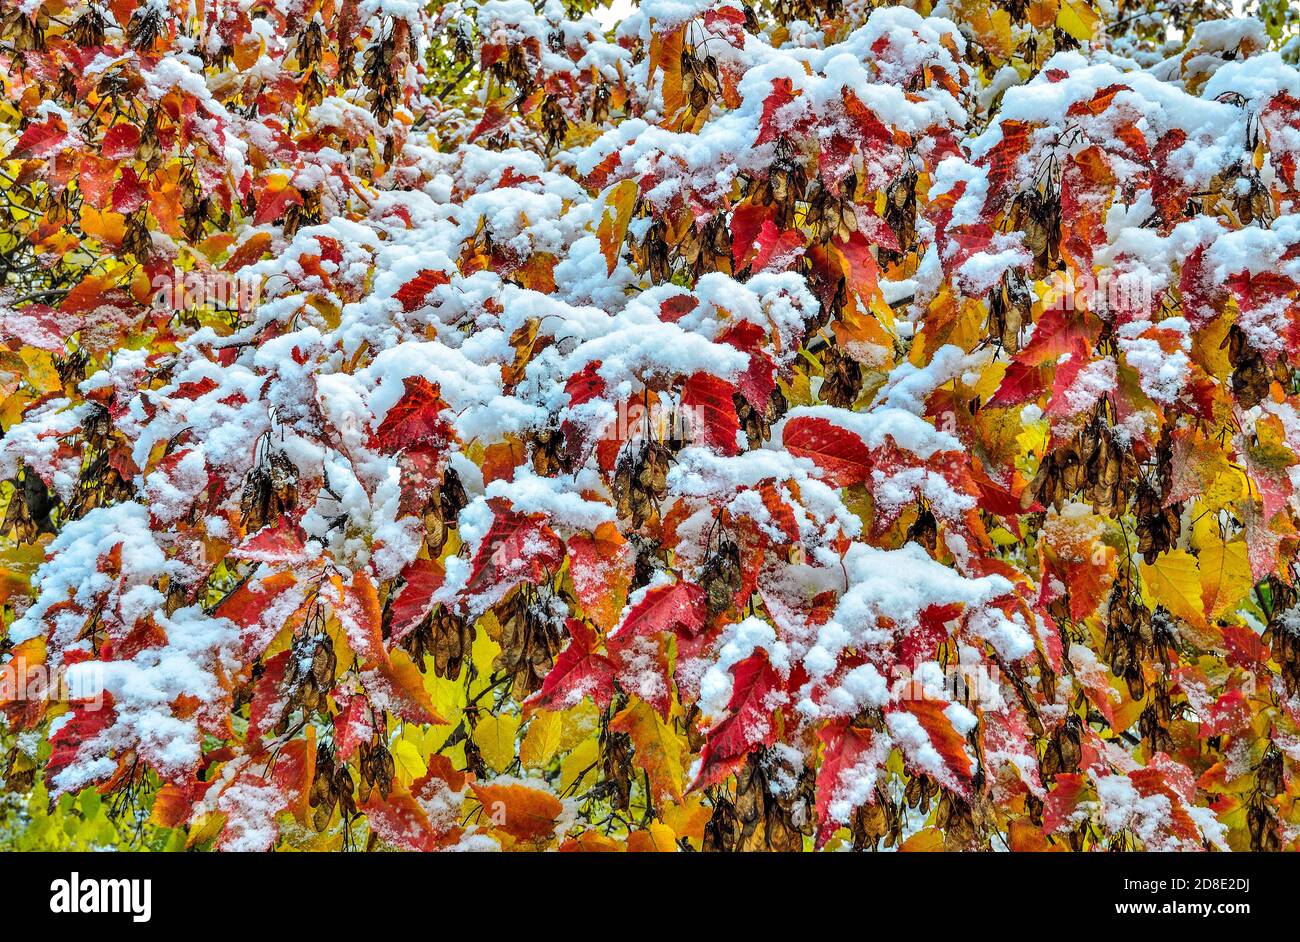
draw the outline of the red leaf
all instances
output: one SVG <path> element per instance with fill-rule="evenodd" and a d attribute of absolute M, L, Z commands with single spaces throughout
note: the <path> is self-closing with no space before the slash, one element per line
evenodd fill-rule
<path fill-rule="evenodd" d="M 400 302 L 404 311 L 410 313 L 422 307 L 429 292 L 438 287 L 449 283 L 448 275 L 444 271 L 429 269 L 425 269 L 420 271 L 415 278 L 405 283 L 394 293 L 394 297 Z"/>
<path fill-rule="evenodd" d="M 283 689 L 284 679 L 289 660 L 294 653 L 290 650 L 284 650 L 270 658 L 264 664 L 262 674 L 254 683 L 252 697 L 249 708 L 249 720 L 246 739 L 250 743 L 255 743 L 278 722 L 282 715 L 287 702 L 287 692 Z"/>
<path fill-rule="evenodd" d="M 1023 121 L 1007 119 L 1000 122 L 1001 139 L 986 155 L 985 162 L 988 166 L 988 188 L 982 218 L 987 221 L 1000 210 L 1015 175 L 1019 159 L 1029 150 L 1029 124 Z"/>
<path fill-rule="evenodd" d="M 335 692 L 334 697 L 339 706 L 339 712 L 333 717 L 334 742 L 337 755 L 340 760 L 347 761 L 357 749 L 362 742 L 371 742 L 375 733 L 373 712 L 365 697 L 358 695 Z"/>
<path fill-rule="evenodd" d="M 232 555 L 245 559 L 262 562 L 297 563 L 303 559 L 305 551 L 303 538 L 297 526 L 282 517 L 275 525 L 266 527 L 246 539 L 238 546 L 231 550 Z"/>
<path fill-rule="evenodd" d="M 564 544 L 540 516 L 522 514 L 514 511 L 505 499 L 495 498 L 488 502 L 495 514 L 495 518 L 475 557 L 466 590 L 471 595 L 490 592 L 489 604 L 502 597 L 521 580 L 539 584 L 548 572 L 559 568 L 565 557 Z"/>
<path fill-rule="evenodd" d="M 1153 172 L 1151 182 L 1151 190 L 1153 201 L 1167 223 L 1182 216 L 1189 192 L 1184 175 L 1171 172 L 1170 157 L 1186 143 L 1186 133 L 1178 128 L 1171 128 L 1163 134 L 1157 143 L 1152 154 Z"/>
<path fill-rule="evenodd" d="M 765 652 L 760 650 L 732 667 L 733 683 L 732 695 L 728 707 L 729 715 L 710 730 L 700 759 L 700 771 L 691 790 L 718 783 L 749 753 L 760 746 L 771 746 L 776 740 L 777 728 L 771 717 L 775 707 L 770 696 L 780 689 L 781 677 L 771 665 Z"/>
<path fill-rule="evenodd" d="M 809 121 L 806 107 L 795 109 L 788 108 L 800 95 L 795 94 L 790 78 L 782 77 L 773 80 L 773 90 L 764 100 L 762 115 L 760 121 L 760 131 L 755 142 L 756 147 L 790 134 L 797 133 L 808 125 Z M 798 115 L 792 120 L 792 112 L 798 110 Z"/>
<path fill-rule="evenodd" d="M 30 125 L 25 129 L 13 151 L 8 155 L 8 159 L 31 158 L 46 158 L 64 149 L 74 140 L 65 127 L 62 118 L 54 115 L 43 122 Z"/>
<path fill-rule="evenodd" d="M 900 702 L 902 709 L 913 716 L 927 735 L 930 747 L 939 754 L 952 780 L 944 784 L 966 788 L 971 784 L 972 768 L 971 760 L 965 749 L 965 738 L 954 727 L 945 712 L 949 704 L 938 700 L 926 699 L 911 699 Z M 933 771 L 926 767 L 928 773 Z"/>
<path fill-rule="evenodd" d="M 620 644 L 626 644 L 633 636 L 657 634 L 668 631 L 689 637 L 699 633 L 705 626 L 708 616 L 706 593 L 700 588 L 690 583 L 679 582 L 669 585 L 658 586 L 647 591 L 640 601 L 631 607 L 622 623 L 609 637 L 611 651 Z"/>
<path fill-rule="evenodd" d="M 558 655 L 541 688 L 526 701 L 527 707 L 542 707 L 554 710 L 562 710 L 576 705 L 588 697 L 603 709 L 608 708 L 613 696 L 614 665 L 609 658 L 595 652 L 597 639 L 594 631 L 576 619 L 567 619 L 567 626 L 571 640 L 569 645 Z"/>
<path fill-rule="evenodd" d="M 373 832 L 387 842 L 407 851 L 426 852 L 436 850 L 441 843 L 426 813 L 412 795 L 397 791 L 385 799 L 376 789 L 361 807 Z"/>
<path fill-rule="evenodd" d="M 990 407 L 1007 407 L 1035 400 L 1045 391 L 1046 385 L 1042 368 L 1035 366 L 1030 366 L 1020 362 L 1011 362 L 1002 380 L 994 394 L 986 404 Z"/>
<path fill-rule="evenodd" d="M 116 710 L 111 695 L 104 691 L 102 702 L 98 706 L 92 703 L 80 703 L 73 707 L 66 720 L 50 738 L 51 753 L 45 767 L 45 780 L 49 785 L 52 795 L 58 795 L 63 789 L 58 786 L 57 777 L 76 760 L 83 745 L 91 741 L 116 721 Z"/>
<path fill-rule="evenodd" d="M 112 193 L 112 207 L 113 211 L 126 215 L 134 212 L 149 201 L 149 190 L 141 181 L 132 167 L 125 167 Z"/>
<path fill-rule="evenodd" d="M 841 798 L 844 773 L 853 770 L 863 756 L 872 749 L 874 732 L 870 729 L 850 726 L 846 720 L 826 725 L 818 734 L 824 746 L 824 757 L 816 777 L 816 812 L 818 824 L 817 847 L 823 846 L 837 827 L 847 822 L 831 819 L 831 803 Z"/>
<path fill-rule="evenodd" d="M 440 396 L 438 387 L 422 377 L 414 376 L 403 379 L 405 390 L 402 397 L 387 412 L 380 426 L 372 437 L 372 445 L 387 455 L 419 445 L 428 445 L 436 449 L 444 448 L 454 437 L 454 433 L 440 415 L 446 406 Z"/>
<path fill-rule="evenodd" d="M 1225 625 L 1220 629 L 1226 652 L 1226 660 L 1230 666 L 1252 671 L 1264 671 L 1270 655 L 1269 648 L 1264 644 L 1260 636 L 1254 633 L 1249 627 L 1241 625 Z"/>
<path fill-rule="evenodd" d="M 1052 834 L 1070 824 L 1072 815 L 1084 790 L 1086 782 L 1080 773 L 1061 773 L 1056 776 L 1054 786 L 1044 802 L 1043 821 L 1043 831 L 1047 834 Z"/>
<path fill-rule="evenodd" d="M 114 160 L 119 160 L 131 157 L 136 153 L 140 137 L 139 129 L 135 125 L 128 123 L 119 123 L 110 128 L 104 135 L 101 144 L 101 153 L 104 157 Z"/>
<path fill-rule="evenodd" d="M 691 430 L 695 435 L 725 455 L 731 456 L 740 453 L 736 438 L 740 428 L 733 398 L 734 388 L 728 383 L 708 373 L 700 372 L 693 375 L 684 385 L 681 398 L 683 410 L 692 417 Z"/>
<path fill-rule="evenodd" d="M 487 105 L 479 122 L 474 128 L 467 139 L 467 143 L 472 143 L 481 136 L 486 135 L 491 136 L 503 128 L 509 120 L 509 114 L 503 107 L 500 100 L 494 100 Z M 487 51 L 485 46 L 484 54 L 486 59 Z"/>
<path fill-rule="evenodd" d="M 782 437 L 785 448 L 792 454 L 812 460 L 823 473 L 822 478 L 829 486 L 842 487 L 865 482 L 870 479 L 872 461 L 870 453 L 861 437 L 818 416 L 799 416 L 785 423 Z"/>
<path fill-rule="evenodd" d="M 396 643 L 400 643 L 424 618 L 433 607 L 432 596 L 443 583 L 445 573 L 441 564 L 433 560 L 417 558 L 406 566 L 400 575 L 406 584 L 393 602 L 391 609 L 390 638 Z"/>
<path fill-rule="evenodd" d="M 577 406 L 603 395 L 606 388 L 605 381 L 599 376 L 597 371 L 601 365 L 600 361 L 591 361 L 580 371 L 572 375 L 566 383 L 565 389 L 570 399 L 570 407 Z"/>
<path fill-rule="evenodd" d="M 340 575 L 332 577 L 333 585 L 337 594 L 334 599 L 334 611 L 345 633 L 349 646 L 357 658 L 358 666 L 366 667 L 389 664 L 382 634 L 382 611 L 374 583 L 365 570 L 358 570 L 352 573 L 351 581 L 345 585 Z"/>
<path fill-rule="evenodd" d="M 245 655 L 257 656 L 270 639 L 264 620 L 279 597 L 296 584 L 297 580 L 291 572 L 281 571 L 260 579 L 253 579 L 238 588 L 220 603 L 214 613 L 217 617 L 225 617 L 243 628 L 241 634 Z M 283 614 L 278 624 L 270 627 L 276 632 L 283 623 Z"/>
<path fill-rule="evenodd" d="M 659 318 L 666 323 L 676 323 L 699 306 L 699 300 L 691 294 L 678 294 L 661 301 Z"/>
<path fill-rule="evenodd" d="M 1078 414 L 1095 403 L 1096 397 L 1086 389 L 1072 391 L 1072 387 L 1082 371 L 1091 363 L 1091 352 L 1085 345 L 1084 340 L 1076 338 L 1069 357 L 1058 365 L 1054 377 L 1052 395 L 1045 413 L 1051 416 L 1070 416 Z"/>
<path fill-rule="evenodd" d="M 775 208 L 768 206 L 762 206 L 751 203 L 744 203 L 734 209 L 730 223 L 732 235 L 732 250 L 736 271 L 744 270 L 756 249 L 760 234 L 764 230 L 765 224 L 770 223 Z"/>
<path fill-rule="evenodd" d="M 752 271 L 772 271 L 777 272 L 789 269 L 803 253 L 805 246 L 804 235 L 796 229 L 780 231 L 770 218 L 763 222 L 757 238 L 756 248 L 751 265 Z"/>
<path fill-rule="evenodd" d="M 761 345 L 767 336 L 763 328 L 750 321 L 741 321 L 718 338 L 718 342 L 727 344 L 749 354 L 750 360 L 747 370 L 737 378 L 736 386 L 748 403 L 761 413 L 766 409 L 771 395 L 776 386 L 776 366 L 772 359 L 762 350 Z"/>
<path fill-rule="evenodd" d="M 871 250 L 872 246 L 860 231 L 855 231 L 846 242 L 836 242 L 838 247 L 850 266 L 851 287 L 862 298 L 869 299 L 878 291 L 879 269 L 877 261 Z"/>
<path fill-rule="evenodd" d="M 299 191 L 293 187 L 287 185 L 278 190 L 272 190 L 269 186 L 262 189 L 258 196 L 257 205 L 254 220 L 256 224 L 260 225 L 273 222 L 283 216 L 291 204 L 302 205 L 303 199 Z"/>

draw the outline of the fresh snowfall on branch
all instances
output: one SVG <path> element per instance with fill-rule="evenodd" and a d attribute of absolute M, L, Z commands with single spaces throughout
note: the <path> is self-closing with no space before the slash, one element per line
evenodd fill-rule
<path fill-rule="evenodd" d="M 1300 848 L 1300 207 L 1300 13 L 1285 0 L 910 0 L 652 0 L 611 10 L 587 0 L 2 0 L 0 36 L 0 849 L 305 850 L 1279 850 Z"/>

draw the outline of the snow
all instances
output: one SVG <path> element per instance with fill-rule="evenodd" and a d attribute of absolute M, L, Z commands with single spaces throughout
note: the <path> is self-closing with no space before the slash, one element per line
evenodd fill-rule
<path fill-rule="evenodd" d="M 1133 444 L 1187 407 L 1207 382 L 1207 323 L 1225 312 L 1270 364 L 1295 344 L 1294 290 L 1261 301 L 1239 289 L 1244 277 L 1300 281 L 1300 224 L 1286 194 L 1248 225 L 1203 208 L 1169 220 L 1151 176 L 1193 193 L 1248 197 L 1253 181 L 1276 192 L 1300 149 L 1300 132 L 1269 110 L 1284 95 L 1300 97 L 1300 75 L 1250 17 L 1201 22 L 1177 54 L 1102 40 L 1052 56 L 1036 71 L 974 69 L 965 61 L 971 24 L 898 6 L 870 10 L 854 29 L 798 22 L 739 38 L 709 11 L 742 12 L 728 0 L 645 0 L 569 19 L 558 1 L 494 0 L 430 12 L 412 0 L 362 0 L 357 10 L 367 38 L 406 23 L 423 53 L 458 26 L 516 50 L 577 131 L 550 155 L 517 120 L 504 147 L 463 141 L 488 93 L 434 102 L 424 60 L 402 64 L 399 114 L 381 126 L 358 89 L 277 115 L 255 103 L 294 45 L 278 17 L 254 17 L 247 28 L 262 54 L 243 72 L 205 66 L 197 51 L 223 49 L 224 32 L 182 38 L 167 56 L 95 53 L 82 76 L 139 75 L 141 101 L 185 117 L 203 193 L 245 202 L 272 180 L 320 197 L 321 220 L 286 236 L 283 224 L 232 214 L 230 251 L 157 233 L 166 262 L 210 275 L 257 238 L 267 248 L 236 273 L 260 291 L 246 317 L 173 322 L 165 342 L 138 349 L 135 335 L 101 358 L 76 389 L 55 385 L 0 436 L 0 481 L 35 473 L 65 506 L 5 641 L 46 641 L 51 664 L 112 694 L 117 715 L 51 783 L 60 792 L 101 781 L 131 749 L 169 782 L 186 782 L 235 709 L 232 690 L 328 579 L 366 572 L 386 603 L 406 566 L 423 556 L 439 480 L 413 482 L 409 453 L 374 440 L 416 376 L 437 387 L 454 440 L 438 457 L 466 490 L 433 602 L 464 613 L 485 594 L 469 591 L 473 562 L 501 507 L 542 518 L 562 544 L 614 525 L 622 534 L 611 468 L 643 443 L 641 430 L 613 440 L 619 409 L 644 400 L 671 413 L 688 378 L 704 373 L 747 395 L 770 363 L 793 403 L 757 447 L 695 439 L 673 450 L 656 520 L 641 529 L 656 571 L 627 598 L 624 614 L 655 587 L 703 580 L 725 538 L 741 547 L 747 604 L 694 636 L 629 641 L 617 669 L 624 694 L 691 708 L 713 724 L 726 718 L 737 665 L 761 651 L 788 687 L 773 696 L 787 734 L 774 753 L 792 769 L 812 768 L 818 724 L 872 716 L 873 744 L 831 783 L 830 821 L 842 824 L 886 782 L 891 753 L 950 788 L 965 788 L 906 701 L 904 675 L 943 703 L 942 717 L 959 737 L 988 729 L 992 711 L 1019 709 L 1007 687 L 972 709 L 949 700 L 943 664 L 909 649 L 935 633 L 971 665 L 1029 665 L 1053 637 L 1034 551 L 991 552 L 986 531 L 1031 519 L 990 511 L 989 483 L 1017 498 L 1033 464 L 988 453 L 978 421 L 947 421 L 964 403 L 987 402 L 1016 350 L 937 331 L 932 301 L 946 300 L 981 333 L 991 291 L 1010 276 L 1024 276 L 1036 298 L 1023 335 L 1041 340 L 1045 285 L 1029 238 L 994 205 L 1101 155 L 1109 181 L 1063 202 L 1094 224 L 1067 229 L 1071 266 L 1103 283 L 1129 278 L 1146 292 L 1136 303 L 1084 304 L 1107 325 L 1106 346 L 1031 364 L 1056 373 L 1037 402 L 1007 410 L 1011 439 L 1056 435 L 1106 399 L 1150 399 L 1116 418 L 1117 435 Z M 770 173 L 782 135 L 797 160 L 835 187 L 830 149 L 850 142 L 840 173 L 878 197 L 908 169 L 921 172 L 918 258 L 882 270 L 879 294 L 859 287 L 839 325 L 826 325 L 814 250 L 760 272 L 680 272 L 656 285 L 622 246 L 607 259 L 599 230 L 612 184 L 637 182 L 633 240 L 661 221 L 679 238 L 693 225 L 721 221 Z M 231 818 L 221 846 L 255 851 L 276 845 L 284 795 L 253 769 L 261 743 L 233 740 L 200 805 Z M 1138 792 L 1133 758 L 1113 746 L 1107 773 L 1089 770 L 1102 823 L 1158 849 L 1182 848 L 1167 829 L 1180 797 Z M 665 69 L 650 72 L 649 42 L 676 27 L 717 62 L 728 94 L 698 117 L 666 115 Z M 287 530 L 302 552 L 245 554 L 244 483 L 277 453 L 296 473 Z M 832 407 L 810 353 L 855 313 L 874 318 L 885 340 L 841 343 L 862 369 L 864 407 Z M 861 444 L 871 463 L 859 484 L 834 488 L 825 468 L 784 448 L 784 432 L 807 419 L 827 422 Z M 76 516 L 70 511 L 96 452 L 85 426 L 104 409 L 112 421 L 108 453 L 130 489 Z M 294 584 L 250 626 L 217 617 L 209 605 L 234 584 L 289 573 Z M 1080 684 L 1105 691 L 1107 671 L 1089 646 L 1073 644 L 1056 702 L 1040 704 L 1043 718 L 1059 721 Z M 1288 401 L 1232 414 L 1243 435 L 1280 420 L 1289 447 L 1300 451 L 1300 418 Z M 0 313 L 13 336 L 57 348 L 64 338 L 6 295 Z M 1027 152 L 992 177 L 990 162 L 1012 126 L 1027 123 Z M 587 127 L 588 97 L 599 82 L 619 90 L 610 121 Z M 464 796 L 449 791 L 421 800 L 432 821 L 456 825 Z M 922 508 L 938 521 L 933 553 L 904 531 Z M 559 430 L 566 470 L 544 467 L 536 436 Z M 1034 764 L 1009 731 L 999 755 L 1028 779 Z M 544 578 L 562 600 L 577 557 L 571 551 Z M 1181 800 L 1210 843 L 1225 832 L 1211 812 Z M 30 112 L 94 131 L 84 117 L 48 101 Z M 876 142 L 846 102 L 854 98 L 886 131 Z M 599 385 L 582 402 L 568 384 L 590 368 Z M 498 845 L 470 829 L 456 849 Z M 396 705 L 388 687 L 365 694 L 380 708 Z M 775 82 L 788 82 L 792 101 L 773 108 Z M 5 364 L 6 397 L 25 382 Z M 858 208 L 863 221 L 885 203 L 872 196 Z M 595 617 L 556 600 L 555 615 Z"/>

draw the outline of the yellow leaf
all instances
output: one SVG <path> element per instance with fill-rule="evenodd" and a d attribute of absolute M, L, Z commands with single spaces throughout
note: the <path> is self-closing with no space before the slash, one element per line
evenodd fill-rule
<path fill-rule="evenodd" d="M 601 714 L 591 700 L 586 700 L 562 712 L 562 730 L 559 751 L 567 752 L 575 748 L 583 741 L 597 733 Z"/>
<path fill-rule="evenodd" d="M 1202 608 L 1200 573 L 1196 558 L 1183 550 L 1176 549 L 1159 556 L 1154 564 L 1140 563 L 1140 569 L 1145 588 L 1155 602 L 1163 605 L 1175 615 L 1195 625 L 1203 625 L 1205 621 Z"/>
<path fill-rule="evenodd" d="M 616 184 L 605 192 L 597 234 L 601 250 L 607 262 L 608 273 L 612 274 L 617 264 L 619 250 L 622 245 L 638 193 L 638 185 L 635 180 L 627 179 Z"/>
<path fill-rule="evenodd" d="M 393 744 L 392 755 L 398 779 L 403 785 L 409 787 L 411 783 L 424 776 L 428 771 L 427 766 L 416 747 L 408 739 L 399 739 Z"/>
<path fill-rule="evenodd" d="M 428 670 L 424 675 L 424 686 L 438 715 L 446 719 L 449 725 L 454 725 L 459 722 L 460 716 L 467 701 L 465 685 L 457 680 L 450 680 L 437 677 L 433 670 Z"/>
<path fill-rule="evenodd" d="M 683 796 L 682 783 L 684 776 L 683 754 L 686 750 L 684 742 L 669 725 L 665 724 L 651 704 L 638 700 L 614 717 L 609 727 L 613 730 L 629 733 L 636 753 L 636 765 L 647 772 L 658 797 L 669 796 L 679 802 Z"/>
<path fill-rule="evenodd" d="M 629 851 L 641 853 L 650 852 L 676 852 L 678 848 L 675 842 L 675 835 L 673 829 L 664 823 L 653 822 L 645 830 L 635 831 L 628 835 L 627 847 Z"/>
<path fill-rule="evenodd" d="M 927 827 L 919 830 L 900 845 L 898 849 L 901 852 L 935 852 L 943 850 L 944 844 L 942 830 L 936 827 Z"/>
<path fill-rule="evenodd" d="M 19 355 L 26 366 L 26 379 L 34 389 L 42 393 L 60 390 L 63 385 L 53 361 L 51 354 L 46 351 L 25 347 L 19 351 Z"/>
<path fill-rule="evenodd" d="M 519 751 L 521 761 L 526 767 L 533 768 L 544 766 L 551 760 L 559 749 L 563 727 L 563 717 L 558 713 L 539 709 L 533 716 Z"/>
<path fill-rule="evenodd" d="M 499 716 L 485 715 L 479 722 L 474 731 L 473 738 L 487 764 L 497 772 L 503 772 L 515 759 L 515 739 L 520 723 L 518 717 L 510 714 L 504 714 Z"/>
<path fill-rule="evenodd" d="M 561 793 L 576 791 L 580 784 L 596 773 L 595 766 L 599 758 L 599 744 L 595 738 L 585 740 L 569 753 L 561 763 Z"/>
<path fill-rule="evenodd" d="M 1087 0 L 1062 0 L 1057 19 L 1057 25 L 1072 37 L 1080 41 L 1087 41 L 1095 39 L 1099 18 Z"/>
<path fill-rule="evenodd" d="M 686 838 L 698 851 L 702 844 L 705 826 L 712 816 L 712 809 L 703 803 L 701 795 L 697 792 L 685 797 L 681 803 L 670 803 L 664 806 L 661 813 L 664 822 L 671 827 L 678 838 Z"/>
<path fill-rule="evenodd" d="M 1215 534 L 1200 550 L 1200 562 L 1202 597 L 1206 617 L 1212 620 L 1217 618 L 1236 604 L 1252 587 L 1253 579 L 1244 539 L 1235 539 L 1226 543 Z"/>

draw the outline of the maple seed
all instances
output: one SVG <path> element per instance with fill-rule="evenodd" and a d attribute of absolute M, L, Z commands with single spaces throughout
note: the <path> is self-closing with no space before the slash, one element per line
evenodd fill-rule
<path fill-rule="evenodd" d="M 276 521 L 296 507 L 298 475 L 297 469 L 283 451 L 268 447 L 264 449 L 245 480 L 240 506 L 243 526 L 247 532 L 254 532 Z"/>

